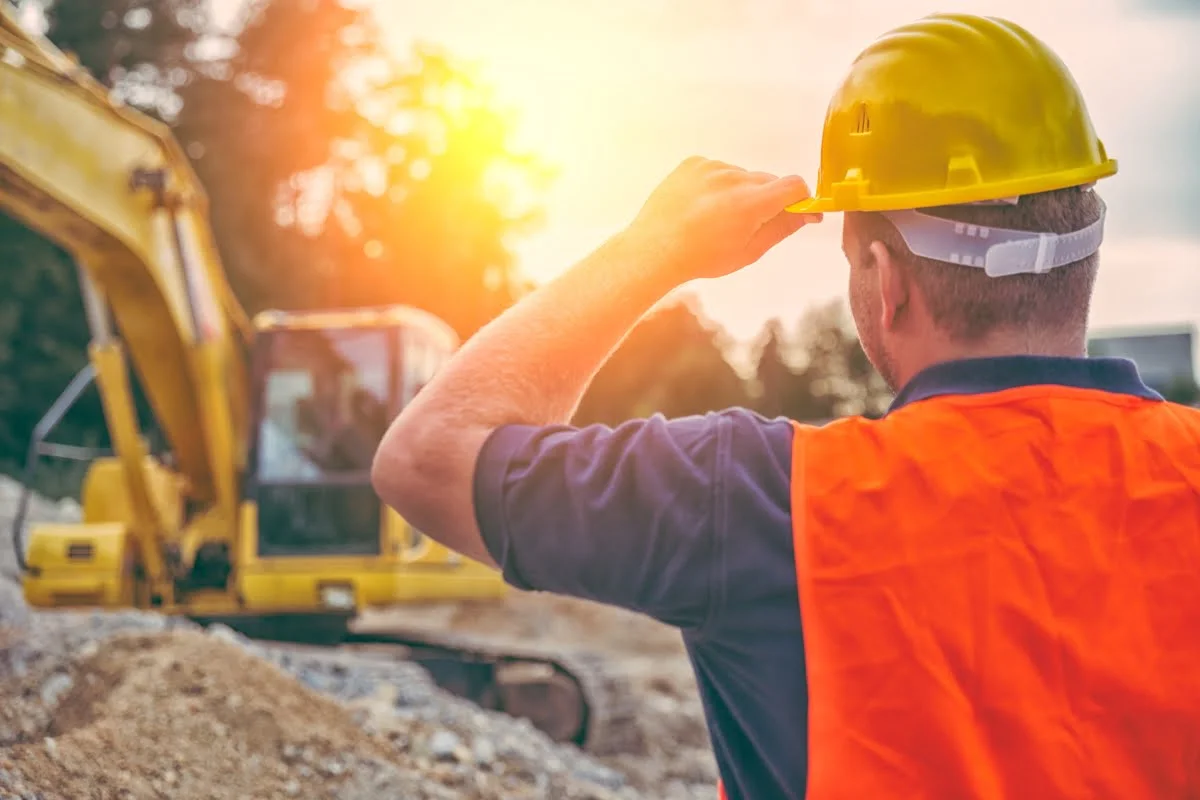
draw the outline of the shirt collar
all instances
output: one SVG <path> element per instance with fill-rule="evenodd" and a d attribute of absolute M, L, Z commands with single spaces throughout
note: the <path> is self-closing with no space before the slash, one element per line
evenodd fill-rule
<path fill-rule="evenodd" d="M 1142 382 L 1135 363 L 1126 358 L 1082 358 L 1020 355 L 957 360 L 936 364 L 920 372 L 903 387 L 889 407 L 890 412 L 912 403 L 942 395 L 991 393 L 1024 386 L 1051 385 L 1130 395 L 1152 400 L 1163 400 L 1162 396 Z"/>

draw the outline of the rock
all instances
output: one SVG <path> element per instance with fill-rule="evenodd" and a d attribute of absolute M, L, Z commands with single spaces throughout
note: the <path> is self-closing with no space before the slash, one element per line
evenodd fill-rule
<path fill-rule="evenodd" d="M 222 624 L 214 624 L 209 626 L 207 634 L 220 641 L 224 641 L 234 645 L 241 646 L 248 641 L 245 637 L 228 627 Z"/>
<path fill-rule="evenodd" d="M 429 756 L 437 761 L 457 760 L 457 754 L 462 745 L 461 741 L 458 736 L 447 730 L 437 730 L 430 738 L 426 746 Z"/>
<path fill-rule="evenodd" d="M 284 784 L 283 791 L 289 797 L 295 797 L 299 796 L 301 789 L 301 784 L 296 779 L 291 779 Z"/>
<path fill-rule="evenodd" d="M 494 743 L 490 740 L 481 736 L 475 739 L 472 746 L 472 756 L 475 763 L 482 766 L 490 766 L 495 759 L 497 754 Z"/>
<path fill-rule="evenodd" d="M 613 790 L 619 789 L 627 783 L 624 776 L 615 770 L 599 764 L 591 764 L 585 763 L 576 766 L 573 770 L 574 776 L 582 780 Z"/>
<path fill-rule="evenodd" d="M 61 696 L 72 688 L 74 684 L 73 678 L 68 674 L 60 672 L 53 675 L 43 683 L 40 694 L 44 704 L 49 707 L 56 706 Z"/>

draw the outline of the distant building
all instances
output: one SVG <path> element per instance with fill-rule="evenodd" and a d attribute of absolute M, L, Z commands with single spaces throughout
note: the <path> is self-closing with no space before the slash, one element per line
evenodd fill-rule
<path fill-rule="evenodd" d="M 1195 365 L 1197 332 L 1194 326 L 1181 325 L 1168 327 L 1098 331 L 1091 334 L 1088 341 L 1089 355 L 1095 357 L 1121 357 L 1133 360 L 1145 382 L 1159 392 L 1166 392 L 1184 385 L 1194 386 L 1197 382 Z"/>

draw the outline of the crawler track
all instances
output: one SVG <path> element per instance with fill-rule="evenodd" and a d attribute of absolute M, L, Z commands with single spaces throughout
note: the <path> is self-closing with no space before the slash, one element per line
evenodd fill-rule
<path fill-rule="evenodd" d="M 440 687 L 485 708 L 527 719 L 556 741 L 571 742 L 597 755 L 643 752 L 645 746 L 636 718 L 638 702 L 630 684 L 594 652 L 568 648 L 542 646 L 496 637 L 482 637 L 432 632 L 391 630 L 347 633 L 341 643 L 342 648 L 377 650 L 382 647 L 397 649 L 397 657 L 422 665 Z"/>

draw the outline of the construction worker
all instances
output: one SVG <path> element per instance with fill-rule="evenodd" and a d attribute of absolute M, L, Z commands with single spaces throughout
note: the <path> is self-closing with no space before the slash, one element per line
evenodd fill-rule
<path fill-rule="evenodd" d="M 828 107 L 815 197 L 799 177 L 762 174 L 698 158 L 687 160 L 659 185 L 630 225 L 556 280 L 539 289 L 473 337 L 388 430 L 373 465 L 379 496 L 432 538 L 500 570 L 515 587 L 571 595 L 642 612 L 679 628 L 692 658 L 726 798 L 1200 798 L 1200 411 L 1167 403 L 1143 383 L 1131 361 L 1085 358 L 1085 334 L 1105 211 L 1093 184 L 1115 173 L 1069 71 L 1047 46 L 1014 23 L 974 15 L 933 15 L 887 33 L 859 55 Z M 568 424 L 589 380 L 642 314 L 671 289 L 691 279 L 720 277 L 751 264 L 778 242 L 829 212 L 842 212 L 851 306 L 865 352 L 898 394 L 881 420 L 849 418 L 816 428 L 734 409 L 685 419 L 639 418 L 612 428 Z"/>

